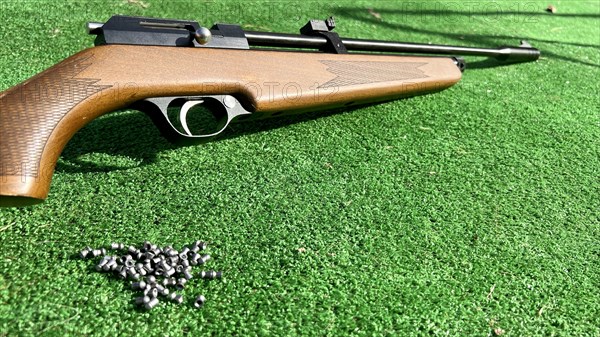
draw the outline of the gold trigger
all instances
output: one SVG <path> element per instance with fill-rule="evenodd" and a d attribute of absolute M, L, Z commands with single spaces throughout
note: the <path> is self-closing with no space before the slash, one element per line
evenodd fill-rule
<path fill-rule="evenodd" d="M 193 136 L 187 124 L 187 115 L 190 109 L 199 104 L 205 103 L 204 102 L 204 100 L 196 100 L 194 101 L 189 101 L 185 102 L 181 108 L 181 109 L 179 117 L 180 122 L 184 130 L 189 136 Z"/>

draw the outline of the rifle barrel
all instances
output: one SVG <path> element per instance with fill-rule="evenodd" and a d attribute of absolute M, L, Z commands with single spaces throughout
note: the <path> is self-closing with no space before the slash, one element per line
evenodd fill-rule
<path fill-rule="evenodd" d="M 501 61 L 510 62 L 520 62 L 533 61 L 538 59 L 540 55 L 540 51 L 524 43 L 519 47 L 502 47 L 494 49 L 426 44 L 405 43 L 389 41 L 367 40 L 357 39 L 341 38 L 348 51 L 392 52 L 399 53 L 433 54 L 450 55 L 459 55 L 482 56 L 493 57 Z M 317 48 L 324 47 L 327 43 L 325 37 L 288 34 L 251 31 L 244 31 L 249 44 L 254 46 L 275 47 L 304 48 Z"/>

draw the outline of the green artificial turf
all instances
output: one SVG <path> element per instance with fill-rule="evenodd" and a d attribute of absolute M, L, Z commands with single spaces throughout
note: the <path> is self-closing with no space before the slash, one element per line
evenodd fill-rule
<path fill-rule="evenodd" d="M 24 209 L 0 209 L 0 336 L 116 336 L 289 335 L 338 336 L 349 335 L 600 336 L 600 2 L 555 0 L 556 15 L 544 11 L 549 1 L 464 2 L 366 1 L 221 2 L 140 0 L 53 2 L 3 0 L 0 4 L 0 89 L 5 90 L 92 44 L 93 38 L 83 33 L 84 22 L 106 20 L 114 13 L 198 20 L 207 25 L 216 21 L 242 24 L 245 29 L 295 32 L 309 19 L 336 15 L 340 35 L 376 39 L 480 46 L 515 45 L 523 38 L 542 51 L 543 57 L 536 63 L 502 66 L 473 56 L 461 82 L 445 92 L 322 116 L 236 126 L 220 139 L 204 145 L 184 147 L 168 144 L 145 115 L 132 111 L 117 112 L 94 121 L 73 137 L 60 158 L 47 202 Z M 151 312 L 138 311 L 132 301 L 135 295 L 125 283 L 94 271 L 92 262 L 73 257 L 83 246 L 101 246 L 116 242 L 138 244 L 145 240 L 178 247 L 197 239 L 210 241 L 211 268 L 226 272 L 222 282 L 189 282 L 184 305 L 163 304 Z M 194 309 L 189 302 L 200 292 L 209 299 L 203 310 Z"/>

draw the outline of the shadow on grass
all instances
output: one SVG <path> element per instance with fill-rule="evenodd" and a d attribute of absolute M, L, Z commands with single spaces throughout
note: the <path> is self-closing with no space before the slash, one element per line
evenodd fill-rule
<path fill-rule="evenodd" d="M 157 128 L 144 113 L 137 111 L 123 112 L 105 116 L 93 121 L 74 135 L 65 148 L 57 165 L 56 172 L 73 173 L 107 172 L 134 168 L 151 164 L 156 161 L 158 153 L 188 145 L 181 145 L 169 143 L 159 132 Z M 340 113 L 351 112 L 365 106 L 358 105 L 351 108 L 284 116 L 271 119 L 232 123 L 218 136 L 210 140 L 209 142 L 231 139 L 254 133 L 267 131 Z M 117 157 L 127 158 L 127 163 L 135 162 L 135 164 L 117 165 L 108 165 L 100 164 L 84 159 L 89 154 L 105 154 L 112 158 Z M 201 144 L 188 146 L 203 146 Z"/>
<path fill-rule="evenodd" d="M 493 48 L 498 47 L 497 42 L 498 39 L 507 39 L 509 44 L 517 46 L 520 40 L 525 40 L 529 42 L 536 43 L 535 42 L 579 47 L 600 49 L 600 45 L 566 42 L 519 36 L 519 37 L 504 35 L 491 35 L 463 34 L 445 31 L 437 31 L 396 22 L 387 22 L 377 18 L 370 13 L 368 8 L 346 7 L 335 8 L 334 14 L 339 17 L 344 17 L 404 32 L 416 33 L 453 39 L 462 43 L 466 41 L 474 46 L 489 47 Z M 418 17 L 425 15 L 445 17 L 449 15 L 458 16 L 486 16 L 519 15 L 526 16 L 543 15 L 562 16 L 557 14 L 553 14 L 533 12 L 520 12 L 516 11 L 504 12 L 479 12 L 444 10 L 414 10 L 392 9 L 371 9 L 379 14 L 387 14 L 418 18 L 406 21 L 419 22 Z M 566 56 L 544 49 L 541 56 L 544 57 L 566 61 L 594 67 L 600 67 L 600 65 L 575 58 Z M 508 65 L 503 63 L 492 60 L 481 61 L 483 62 L 469 63 L 466 68 L 474 69 L 487 68 Z M 600 15 L 594 14 L 563 14 L 562 17 L 585 18 L 599 18 Z M 539 47 L 535 45 L 532 47 Z"/>

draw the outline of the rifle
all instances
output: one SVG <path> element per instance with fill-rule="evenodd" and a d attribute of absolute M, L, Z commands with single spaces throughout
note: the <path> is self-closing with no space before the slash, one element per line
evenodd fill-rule
<path fill-rule="evenodd" d="M 440 91 L 460 81 L 466 63 L 455 55 L 476 55 L 493 57 L 502 62 L 524 62 L 538 60 L 540 52 L 526 43 L 518 47 L 504 47 L 493 49 L 391 42 L 342 38 L 332 31 L 336 25 L 334 19 L 309 21 L 300 31 L 301 35 L 245 31 L 239 25 L 217 24 L 208 30 L 194 21 L 172 20 L 123 16 L 114 16 L 105 23 L 87 23 L 87 32 L 96 35 L 95 46 L 78 53 L 20 84 L 0 93 L 0 206 L 24 206 L 41 202 L 47 197 L 54 168 L 61 151 L 75 132 L 97 117 L 119 109 L 132 108 L 148 114 L 164 136 L 171 141 L 187 143 L 203 142 L 219 134 L 233 121 L 251 120 L 316 110 L 346 108 L 350 106 L 381 102 Z M 451 55 L 447 57 L 434 56 L 405 56 L 398 53 Z"/>

